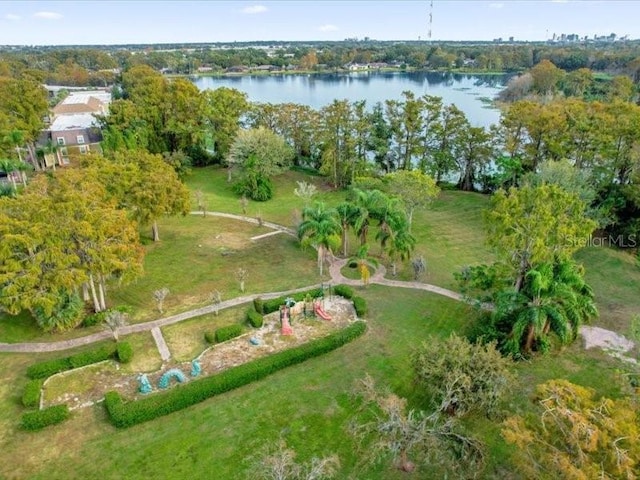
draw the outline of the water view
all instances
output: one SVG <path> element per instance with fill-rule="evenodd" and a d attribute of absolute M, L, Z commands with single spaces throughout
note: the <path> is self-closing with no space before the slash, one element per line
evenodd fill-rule
<path fill-rule="evenodd" d="M 201 90 L 218 88 L 223 86 L 233 88 L 247 93 L 251 101 L 277 103 L 289 102 L 309 105 L 317 109 L 329 104 L 335 99 L 346 99 L 350 101 L 365 100 L 369 106 L 387 99 L 400 99 L 402 91 L 409 90 L 419 96 L 427 94 L 442 97 L 445 102 L 454 104 L 464 111 L 472 125 L 487 127 L 498 122 L 500 113 L 488 103 L 506 85 L 509 75 L 474 75 L 433 72 L 353 72 L 342 73 L 307 75 L 277 75 L 210 77 L 198 77 L 193 81 Z"/>

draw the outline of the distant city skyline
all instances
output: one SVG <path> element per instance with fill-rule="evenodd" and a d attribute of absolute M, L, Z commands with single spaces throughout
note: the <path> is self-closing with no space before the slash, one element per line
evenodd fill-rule
<path fill-rule="evenodd" d="M 429 1 L 258 1 L 254 2 L 234 1 L 45 1 L 0 2 L 0 45 L 70 45 L 196 43 L 272 40 L 293 41 L 333 41 L 356 37 L 380 40 L 426 40 L 431 29 L 431 40 L 474 40 L 489 41 L 495 38 L 535 41 L 548 40 L 555 34 L 576 34 L 581 37 L 606 36 L 614 32 L 618 37 L 640 38 L 640 1 L 621 1 L 532 0 L 454 1 L 437 0 Z M 433 16 L 429 26 L 429 15 L 432 10 Z"/>

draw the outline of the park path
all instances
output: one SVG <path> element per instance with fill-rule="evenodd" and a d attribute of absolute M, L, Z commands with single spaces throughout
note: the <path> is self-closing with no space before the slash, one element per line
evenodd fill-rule
<path fill-rule="evenodd" d="M 189 319 L 251 302 L 257 297 L 266 299 L 279 297 L 319 287 L 323 284 L 316 284 L 285 291 L 260 293 L 238 297 L 224 301 L 217 305 L 210 305 L 152 321 L 121 327 L 118 331 L 120 336 L 136 333 L 156 330 L 162 336 L 160 328 Z M 112 338 L 111 331 L 104 331 L 93 334 L 63 341 L 47 342 L 0 343 L 0 352 L 32 353 L 61 351 Z M 385 278 L 386 268 L 380 264 L 370 279 L 369 284 L 378 284 L 391 287 L 415 289 L 427 291 L 459 301 L 465 301 L 464 297 L 457 292 L 433 285 L 415 281 L 399 281 Z M 233 219 L 264 226 L 296 237 L 296 232 L 292 229 L 272 222 L 260 221 L 256 218 L 233 214 L 207 211 L 205 215 Z M 334 285 L 343 284 L 354 286 L 362 286 L 362 280 L 348 279 L 342 275 L 341 271 L 348 259 L 340 259 L 334 256 L 329 269 L 331 281 Z M 154 333 L 155 340 L 161 355 L 171 356 L 163 337 L 160 343 Z M 194 211 L 191 215 L 202 215 L 202 212 Z M 161 342 L 167 352 L 163 352 Z"/>
<path fill-rule="evenodd" d="M 168 361 L 171 357 L 171 355 L 167 344 L 159 327 L 151 328 L 151 333 L 155 342 L 161 357 L 162 361 L 164 362 Z"/>

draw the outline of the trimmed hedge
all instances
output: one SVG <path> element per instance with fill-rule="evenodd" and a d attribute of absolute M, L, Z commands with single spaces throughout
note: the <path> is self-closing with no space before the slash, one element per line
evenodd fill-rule
<path fill-rule="evenodd" d="M 215 339 L 216 343 L 221 343 L 236 337 L 242 334 L 243 330 L 242 326 L 237 324 L 232 324 L 234 325 L 229 325 L 224 327 L 218 328 L 215 332 Z"/>
<path fill-rule="evenodd" d="M 262 298 L 258 297 L 256 297 L 253 301 L 253 306 L 256 312 L 260 314 L 264 314 L 264 302 Z"/>
<path fill-rule="evenodd" d="M 366 301 L 363 297 L 355 296 L 352 300 L 357 316 L 361 318 L 365 316 L 367 312 L 367 308 Z"/>
<path fill-rule="evenodd" d="M 213 344 L 216 343 L 215 337 L 215 333 L 210 331 L 206 331 L 204 334 L 205 341 L 209 344 Z"/>
<path fill-rule="evenodd" d="M 341 285 L 336 285 L 333 289 L 333 293 L 336 295 L 341 296 L 347 299 L 352 299 L 354 296 L 354 291 L 351 287 L 346 285 L 340 284 Z"/>
<path fill-rule="evenodd" d="M 70 356 L 69 359 L 72 368 L 77 368 L 107 360 L 115 357 L 117 346 L 114 344 L 109 344 L 98 348 Z"/>
<path fill-rule="evenodd" d="M 41 391 L 44 380 L 42 379 L 35 379 L 27 382 L 24 389 L 22 397 L 22 402 L 23 406 L 30 408 L 31 407 L 37 407 L 39 406 Z"/>
<path fill-rule="evenodd" d="M 116 355 L 119 362 L 123 364 L 129 363 L 133 357 L 133 349 L 129 342 L 123 341 L 125 342 L 118 342 L 117 345 Z"/>
<path fill-rule="evenodd" d="M 250 307 L 247 311 L 246 316 L 247 320 L 253 328 L 258 328 L 262 327 L 263 323 L 263 316 L 254 308 Z"/>
<path fill-rule="evenodd" d="M 366 323 L 358 321 L 343 329 L 330 335 L 293 348 L 228 369 L 216 375 L 192 381 L 178 386 L 168 391 L 134 401 L 125 403 L 117 392 L 108 392 L 105 396 L 105 406 L 112 423 L 117 427 L 123 428 L 154 419 L 196 404 L 209 398 L 261 379 L 288 366 L 299 364 L 308 359 L 322 355 L 350 342 L 366 331 Z"/>
<path fill-rule="evenodd" d="M 262 301 L 263 314 L 267 314 L 272 313 L 278 311 L 281 305 L 284 305 L 286 298 L 293 298 L 296 302 L 300 302 L 305 300 L 306 296 L 309 295 L 313 298 L 319 297 L 323 294 L 322 288 L 316 288 L 306 291 L 300 292 L 295 294 L 279 297 L 272 299 Z M 256 308 L 257 312 L 259 310 Z"/>
<path fill-rule="evenodd" d="M 35 379 L 45 379 L 57 373 L 100 362 L 111 358 L 115 358 L 116 348 L 116 344 L 110 344 L 67 357 L 35 363 L 28 367 L 26 373 L 28 378 Z"/>
<path fill-rule="evenodd" d="M 70 415 L 70 413 L 66 404 L 53 406 L 42 410 L 24 413 L 22 417 L 22 428 L 26 430 L 33 431 L 41 429 L 47 426 L 59 423 L 67 419 Z"/>

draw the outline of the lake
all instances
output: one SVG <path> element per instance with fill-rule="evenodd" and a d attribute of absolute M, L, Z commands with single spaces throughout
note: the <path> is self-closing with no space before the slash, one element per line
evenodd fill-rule
<path fill-rule="evenodd" d="M 366 100 L 369 109 L 377 102 L 389 99 L 401 99 L 401 93 L 406 90 L 412 91 L 416 96 L 429 95 L 442 97 L 446 103 L 453 103 L 464 112 L 473 126 L 487 126 L 499 122 L 500 112 L 486 103 L 486 99 L 493 99 L 506 85 L 509 75 L 483 75 L 457 74 L 441 72 L 347 72 L 343 73 L 319 74 L 244 75 L 217 77 L 202 76 L 192 80 L 200 90 L 213 89 L 224 86 L 247 93 L 250 101 L 257 102 L 306 104 L 317 110 L 330 103 L 335 99 L 353 101 Z"/>

